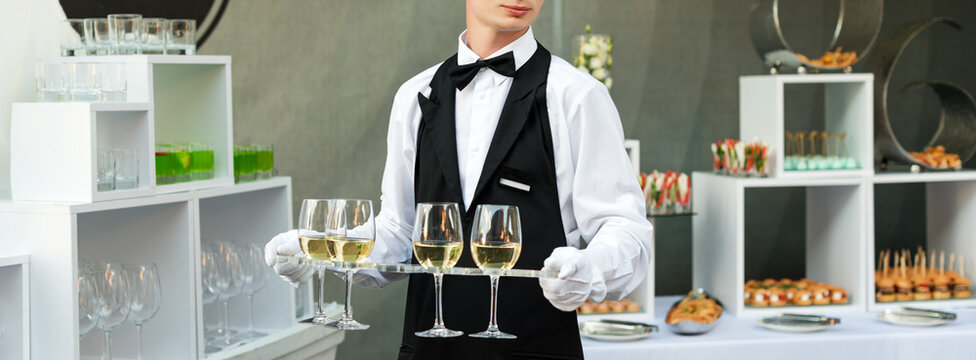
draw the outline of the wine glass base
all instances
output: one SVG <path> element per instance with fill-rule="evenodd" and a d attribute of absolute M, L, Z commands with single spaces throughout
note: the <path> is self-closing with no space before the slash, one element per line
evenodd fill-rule
<path fill-rule="evenodd" d="M 433 328 L 425 331 L 415 332 L 415 335 L 419 337 L 430 338 L 445 338 L 458 337 L 464 334 L 462 331 L 452 330 L 445 328 Z"/>
<path fill-rule="evenodd" d="M 517 339 L 517 336 L 496 330 L 487 330 L 482 332 L 471 334 L 468 335 L 471 337 L 480 338 L 503 339 Z"/>
<path fill-rule="evenodd" d="M 364 324 L 362 324 L 352 319 L 340 319 L 325 324 L 324 326 L 334 329 L 343 330 L 366 330 L 371 326 Z"/>

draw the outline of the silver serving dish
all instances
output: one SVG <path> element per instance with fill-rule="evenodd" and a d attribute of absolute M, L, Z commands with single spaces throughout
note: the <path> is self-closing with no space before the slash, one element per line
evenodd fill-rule
<path fill-rule="evenodd" d="M 684 299 L 713 299 L 723 310 L 722 315 L 712 323 L 702 323 L 689 320 L 682 321 L 675 324 L 666 323 L 666 324 L 670 331 L 680 335 L 698 335 L 706 333 L 715 328 L 725 312 L 725 307 L 722 302 L 708 294 L 704 289 L 699 288 L 692 291 L 682 299 L 674 303 L 670 309 L 673 309 L 679 305 Z"/>

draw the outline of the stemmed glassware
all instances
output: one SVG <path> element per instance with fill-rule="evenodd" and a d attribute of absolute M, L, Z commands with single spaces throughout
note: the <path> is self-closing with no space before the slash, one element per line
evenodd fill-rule
<path fill-rule="evenodd" d="M 98 267 L 96 274 L 96 297 L 97 301 L 98 325 L 104 332 L 104 348 L 103 359 L 111 360 L 111 334 L 112 330 L 122 324 L 129 314 L 130 309 L 129 288 L 123 267 L 116 263 L 106 263 Z"/>
<path fill-rule="evenodd" d="M 126 268 L 130 292 L 130 317 L 137 329 L 137 359 L 142 359 L 142 329 L 144 322 L 154 317 L 159 310 L 161 299 L 161 289 L 156 264 L 153 263 L 148 265 L 133 265 Z"/>
<path fill-rule="evenodd" d="M 220 259 L 219 263 L 221 275 L 217 285 L 221 292 L 218 298 L 222 303 L 222 311 L 221 325 L 217 332 L 217 337 L 222 339 L 226 345 L 234 344 L 233 334 L 229 324 L 229 303 L 230 299 L 239 295 L 243 289 L 244 281 L 244 271 L 241 261 L 241 255 L 234 243 L 230 241 L 219 241 L 216 245 L 217 253 Z"/>
<path fill-rule="evenodd" d="M 203 245 L 201 255 L 201 295 L 204 306 L 214 303 L 219 297 L 221 290 L 219 285 L 221 281 L 221 272 L 219 262 L 219 255 L 214 248 L 208 244 Z M 206 346 L 205 352 L 208 353 L 219 351 L 220 347 L 216 346 L 208 339 Z M 216 333 L 216 330 L 213 334 L 209 331 L 205 331 L 205 335 L 209 338 Z"/>
<path fill-rule="evenodd" d="M 264 336 L 266 334 L 255 331 L 253 325 L 253 311 L 254 305 L 253 296 L 267 284 L 268 276 L 267 268 L 264 263 L 264 249 L 258 244 L 252 243 L 247 245 L 244 249 L 245 261 L 243 262 L 246 267 L 243 293 L 247 295 L 249 307 L 247 332 L 241 338 L 248 339 L 252 339 Z"/>
<path fill-rule="evenodd" d="M 299 217 L 298 230 L 301 249 L 307 258 L 323 260 L 333 260 L 326 246 L 326 222 L 333 200 L 327 199 L 304 199 Z M 324 281 L 324 268 L 319 268 L 318 274 L 319 280 L 319 290 L 317 304 L 312 322 L 318 324 L 324 324 L 330 321 L 325 314 Z"/>
<path fill-rule="evenodd" d="M 433 271 L 435 290 L 435 318 L 433 327 L 428 330 L 414 333 L 418 337 L 442 338 L 462 336 L 464 332 L 448 329 L 444 324 L 442 310 L 442 292 L 443 270 L 453 268 L 459 260 L 463 250 L 462 227 L 457 203 L 421 203 L 417 205 L 416 214 L 412 236 L 414 255 L 421 266 Z"/>
<path fill-rule="evenodd" d="M 508 334 L 500 331 L 497 325 L 497 306 L 498 284 L 501 271 L 511 269 L 517 261 L 521 250 L 521 237 L 519 212 L 517 207 L 504 205 L 478 205 L 475 213 L 470 240 L 470 244 L 473 260 L 479 268 L 489 273 L 491 286 L 490 322 L 487 330 L 468 336 L 479 338 L 516 339 L 515 335 Z"/>
<path fill-rule="evenodd" d="M 334 261 L 349 263 L 361 263 L 370 255 L 374 245 L 375 237 L 375 226 L 372 202 L 368 200 L 338 199 L 333 201 L 326 222 L 326 233 L 327 237 L 326 246 Z M 345 277 L 346 285 L 346 292 L 344 310 L 340 319 L 327 323 L 327 327 L 343 330 L 366 330 L 370 325 L 361 324 L 352 318 L 351 301 L 352 282 L 355 269 L 351 266 L 346 269 Z"/>
<path fill-rule="evenodd" d="M 97 305 L 93 270 L 90 266 L 83 264 L 78 269 L 79 273 L 77 278 L 78 294 L 79 334 L 79 338 L 84 336 L 97 326 L 98 322 Z"/>

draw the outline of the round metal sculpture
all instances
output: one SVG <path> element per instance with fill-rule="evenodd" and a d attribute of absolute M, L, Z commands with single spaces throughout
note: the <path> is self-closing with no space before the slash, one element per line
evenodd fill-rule
<path fill-rule="evenodd" d="M 810 69 L 814 71 L 838 71 L 850 72 L 853 63 L 842 66 L 819 66 L 803 60 L 789 45 L 783 35 L 779 14 L 779 0 L 759 0 L 751 10 L 750 33 L 754 46 L 772 73 L 778 73 L 783 67 L 796 68 L 798 72 L 803 73 Z M 829 50 L 839 49 L 856 52 L 855 63 L 865 55 L 871 47 L 881 28 L 883 13 L 883 0 L 840 0 L 840 10 Z"/>
<path fill-rule="evenodd" d="M 878 46 L 866 65 L 866 69 L 875 75 L 874 101 L 875 159 L 881 169 L 886 169 L 889 162 L 896 162 L 931 170 L 938 169 L 917 160 L 905 150 L 895 136 L 889 119 L 887 106 L 888 88 L 895 65 L 910 42 L 920 33 L 932 25 L 942 23 L 961 31 L 961 25 L 951 18 L 934 18 L 929 20 L 912 23 L 902 27 Z M 924 81 L 908 85 L 904 90 L 911 90 L 927 86 L 933 90 L 939 99 L 941 107 L 941 115 L 938 129 L 926 147 L 940 145 L 944 146 L 946 152 L 958 154 L 963 164 L 976 153 L 976 103 L 970 94 L 955 84 L 942 81 Z"/>

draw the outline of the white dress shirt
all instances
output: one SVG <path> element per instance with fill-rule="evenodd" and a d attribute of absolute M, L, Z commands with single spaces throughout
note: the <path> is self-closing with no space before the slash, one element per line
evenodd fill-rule
<path fill-rule="evenodd" d="M 587 244 L 584 252 L 601 270 L 607 285 L 607 299 L 619 299 L 634 290 L 644 278 L 653 247 L 653 228 L 646 218 L 644 198 L 624 147 L 624 136 L 618 113 L 605 86 L 560 58 L 552 56 L 546 88 L 548 113 L 552 135 L 558 198 L 567 246 L 580 247 L 581 237 Z M 381 211 L 377 217 L 377 242 L 370 258 L 374 261 L 406 263 L 412 255 L 411 236 L 415 212 L 414 187 L 414 170 L 418 128 L 422 115 L 417 99 L 418 92 L 430 96 L 430 83 L 439 64 L 413 77 L 401 86 L 394 99 L 387 142 L 387 157 L 382 184 Z M 459 173 L 465 208 L 470 206 L 499 117 L 513 79 L 484 68 L 464 89 L 456 93 L 456 131 Z M 525 64 L 539 47 L 530 28 L 522 37 L 488 57 L 494 57 L 512 51 L 517 69 Z M 459 36 L 458 65 L 473 63 L 480 58 L 466 44 L 466 32 Z M 387 275 L 379 284 L 386 285 L 395 276 Z"/>

